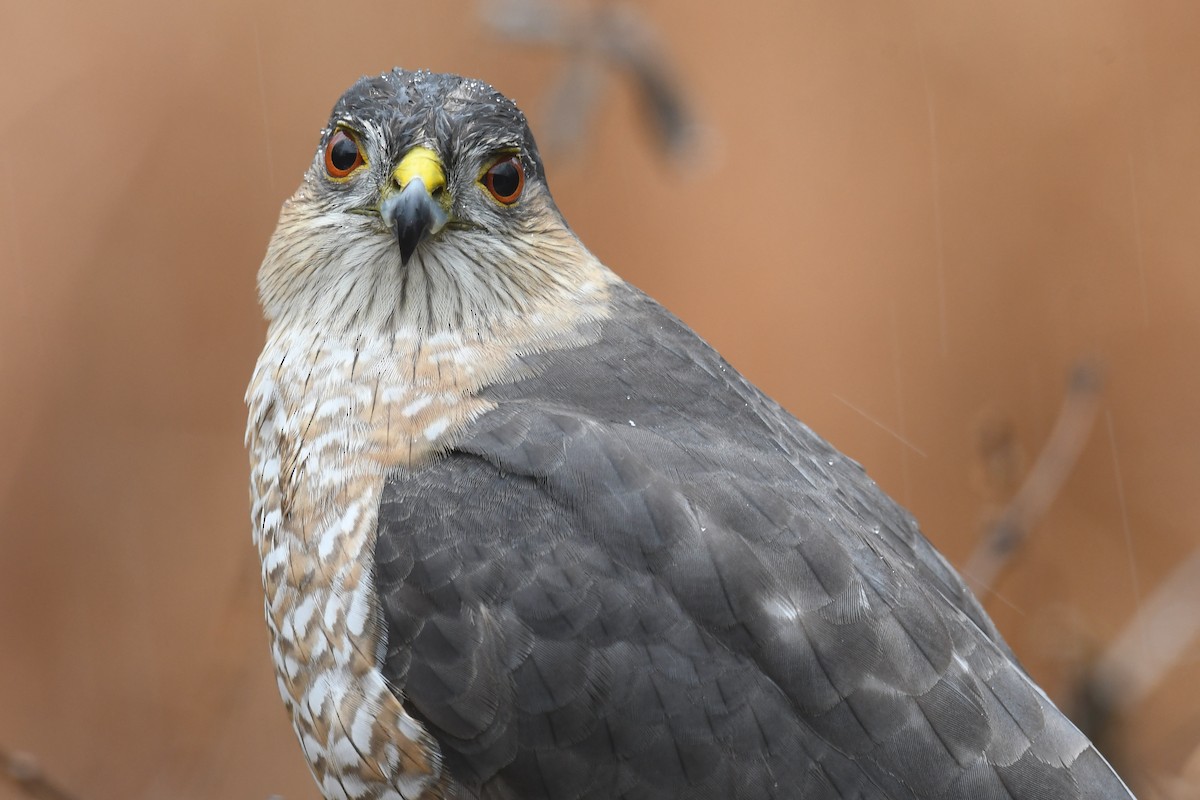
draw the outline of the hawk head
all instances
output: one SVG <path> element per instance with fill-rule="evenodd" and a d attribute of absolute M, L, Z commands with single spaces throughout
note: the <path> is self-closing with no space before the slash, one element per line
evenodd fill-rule
<path fill-rule="evenodd" d="M 523 313 L 568 291 L 597 265 L 567 227 L 546 186 L 541 159 L 524 115 L 513 102 L 485 83 L 459 76 L 396 70 L 356 82 L 336 104 L 299 191 L 286 203 L 259 276 L 260 294 L 267 317 L 273 321 L 295 316 L 338 328 L 410 329 L 426 334 L 486 328 L 498 317 Z"/>

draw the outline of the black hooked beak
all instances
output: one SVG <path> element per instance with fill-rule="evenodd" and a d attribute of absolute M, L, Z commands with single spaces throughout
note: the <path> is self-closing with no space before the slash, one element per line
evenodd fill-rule
<path fill-rule="evenodd" d="M 380 208 L 382 219 L 394 230 L 400 251 L 402 265 L 406 265 L 420 243 L 428 236 L 441 230 L 448 220 L 448 214 L 428 191 L 422 178 L 418 176 L 411 178 L 401 191 L 385 199 Z"/>

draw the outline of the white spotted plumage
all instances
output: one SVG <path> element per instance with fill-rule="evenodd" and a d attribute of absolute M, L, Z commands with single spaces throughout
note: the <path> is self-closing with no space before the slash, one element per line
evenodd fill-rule
<path fill-rule="evenodd" d="M 595 260 L 561 221 L 543 187 L 531 181 L 516 215 L 498 208 L 480 186 L 467 185 L 458 199 L 476 203 L 474 221 L 464 218 L 402 264 L 394 233 L 379 218 L 379 187 L 368 170 L 345 184 L 330 185 L 319 150 L 303 185 L 285 204 L 259 274 L 259 293 L 270 330 L 246 395 L 254 539 L 261 557 L 267 621 L 280 692 L 323 796 L 340 800 L 413 800 L 446 796 L 450 781 L 441 768 L 439 745 L 404 707 L 403 688 L 388 684 L 381 670 L 385 637 L 372 578 L 379 505 L 388 476 L 438 456 L 470 422 L 491 408 L 478 392 L 513 373 L 522 355 L 572 346 L 589 339 L 594 322 L 609 314 L 608 295 L 616 278 Z M 336 118 L 353 125 L 385 181 L 401 153 L 391 151 L 393 131 L 376 120 Z M 464 97 L 488 88 L 471 82 Z"/>
<path fill-rule="evenodd" d="M 437 746 L 384 679 L 379 664 L 378 608 L 371 579 L 378 508 L 386 476 L 394 469 L 413 467 L 432 455 L 461 428 L 490 407 L 473 394 L 484 382 L 512 368 L 518 353 L 552 349 L 577 340 L 577 321 L 602 317 L 607 282 L 597 274 L 590 293 L 574 297 L 572 319 L 537 314 L 539 324 L 515 314 L 482 333 L 445 332 L 427 338 L 405 327 L 372 335 L 295 322 L 290 315 L 273 323 L 246 396 L 250 412 L 247 441 L 251 454 L 254 539 L 260 553 L 268 624 L 280 690 L 311 768 L 326 797 L 353 800 L 437 797 L 442 776 Z"/>
<path fill-rule="evenodd" d="M 426 366 L 448 357 L 469 364 L 490 348 L 445 335 L 416 352 L 392 342 L 356 338 L 356 351 L 327 331 L 288 327 L 273 333 L 261 357 L 249 391 L 254 533 L 262 561 L 268 625 L 282 693 L 313 771 L 329 797 L 373 798 L 390 789 L 411 800 L 437 781 L 440 769 L 434 758 L 417 765 L 402 763 L 404 747 L 383 747 L 400 736 L 435 753 L 418 721 L 411 719 L 385 681 L 377 663 L 378 631 L 372 628 L 377 611 L 371 578 L 376 513 L 384 480 L 390 470 L 428 453 L 443 433 L 485 409 L 482 403 L 463 400 L 436 380 L 441 371 Z M 416 340 L 399 333 L 395 342 Z"/>

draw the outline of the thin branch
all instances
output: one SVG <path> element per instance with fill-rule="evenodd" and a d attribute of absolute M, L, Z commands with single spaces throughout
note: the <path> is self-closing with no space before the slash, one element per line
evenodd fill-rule
<path fill-rule="evenodd" d="M 1099 695 L 1113 712 L 1125 712 L 1141 703 L 1184 656 L 1200 633 L 1200 549 L 1196 549 L 1163 580 L 1140 605 L 1133 617 L 1095 662 L 1090 679 Z"/>
<path fill-rule="evenodd" d="M 1073 469 L 1090 435 L 1098 414 L 1103 382 L 1099 365 L 1081 360 L 1073 366 L 1067 392 L 1051 434 L 1024 482 L 997 520 L 990 525 L 985 537 L 968 560 L 963 570 L 974 591 L 978 593 L 991 587 L 1038 522 L 1046 513 Z"/>
<path fill-rule="evenodd" d="M 77 796 L 68 792 L 48 778 L 35 759 L 29 754 L 10 751 L 0 747 L 0 772 L 11 781 L 22 794 L 36 800 L 78 800 Z"/>
<path fill-rule="evenodd" d="M 481 19 L 497 33 L 521 44 L 555 47 L 566 53 L 564 72 L 550 98 L 543 128 L 548 145 L 563 148 L 575 146 L 589 127 L 588 123 L 599 97 L 605 67 L 630 77 L 642 113 L 663 153 L 677 161 L 696 150 L 701 129 L 665 56 L 652 26 L 633 8 L 621 3 L 600 2 L 576 11 L 565 11 L 560 4 L 539 0 L 492 0 L 481 5 Z"/>

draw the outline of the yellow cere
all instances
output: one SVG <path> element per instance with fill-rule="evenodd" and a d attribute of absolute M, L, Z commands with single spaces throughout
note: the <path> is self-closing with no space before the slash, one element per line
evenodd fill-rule
<path fill-rule="evenodd" d="M 397 166 L 393 173 L 396 182 L 402 189 L 414 178 L 421 178 L 427 191 L 431 193 L 445 186 L 445 176 L 441 160 L 431 149 L 421 146 L 417 146 L 410 149 Z"/>

